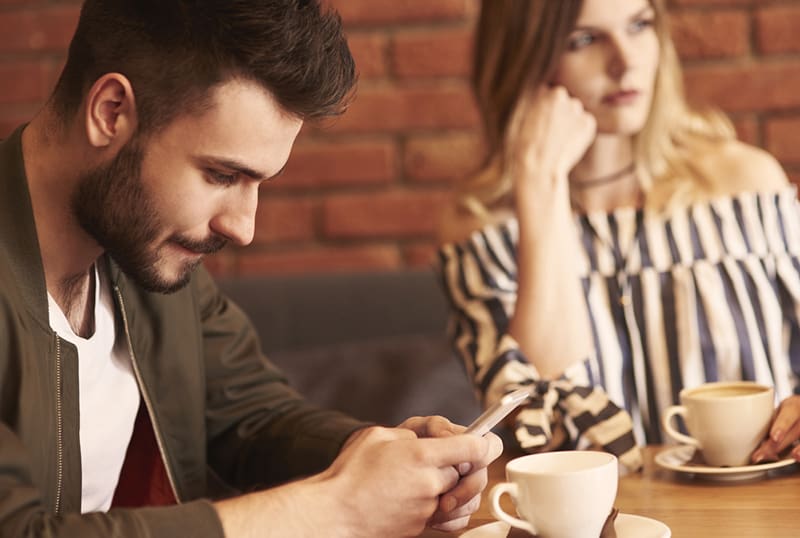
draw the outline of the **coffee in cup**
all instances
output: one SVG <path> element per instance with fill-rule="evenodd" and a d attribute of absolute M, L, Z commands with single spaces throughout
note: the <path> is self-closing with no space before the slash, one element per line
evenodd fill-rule
<path fill-rule="evenodd" d="M 662 425 L 667 434 L 680 443 L 697 446 L 705 463 L 712 466 L 740 466 L 749 464 L 751 454 L 766 436 L 775 409 L 774 392 L 772 387 L 748 381 L 732 382 L 713 382 L 682 390 L 679 395 L 681 405 L 670 406 L 663 412 Z M 683 417 L 689 436 L 677 431 L 672 424 L 672 418 L 677 415 Z"/>
<path fill-rule="evenodd" d="M 513 459 L 506 466 L 507 481 L 494 486 L 490 493 L 491 509 L 494 516 L 498 519 L 542 538 L 598 538 L 605 522 L 611 512 L 616 496 L 618 480 L 618 460 L 613 454 L 595 451 L 564 451 L 528 455 Z M 519 518 L 505 512 L 500 505 L 500 498 L 505 492 L 509 494 L 515 505 Z"/>

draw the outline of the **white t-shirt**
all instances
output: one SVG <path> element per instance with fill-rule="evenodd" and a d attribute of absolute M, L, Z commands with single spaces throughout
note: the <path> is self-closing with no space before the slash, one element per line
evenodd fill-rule
<path fill-rule="evenodd" d="M 109 281 L 104 271 L 95 270 L 95 287 L 94 310 L 95 332 L 88 338 L 82 338 L 73 332 L 62 310 L 48 293 L 50 327 L 63 339 L 77 346 L 79 361 L 79 387 L 80 435 L 82 478 L 82 513 L 108 510 L 112 501 L 133 429 L 140 397 L 125 338 L 116 338 L 113 300 Z"/>

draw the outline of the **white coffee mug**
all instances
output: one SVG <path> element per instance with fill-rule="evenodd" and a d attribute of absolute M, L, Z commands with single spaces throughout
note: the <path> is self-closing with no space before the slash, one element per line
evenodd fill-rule
<path fill-rule="evenodd" d="M 765 437 L 769 428 L 775 407 L 774 394 L 772 387 L 748 381 L 732 382 L 713 382 L 682 390 L 679 395 L 681 404 L 668 407 L 663 413 L 662 424 L 667 434 L 680 443 L 697 446 L 705 463 L 712 466 L 740 466 L 749 464 L 751 454 Z M 672 418 L 676 415 L 683 416 L 689 435 L 685 435 L 673 427 Z"/>
<path fill-rule="evenodd" d="M 618 481 L 618 460 L 613 454 L 595 451 L 564 451 L 535 454 L 512 459 L 506 466 L 507 481 L 494 486 L 490 493 L 492 514 L 498 519 L 542 538 L 598 538 L 612 509 L 616 496 Z M 500 497 L 507 492 L 512 499 L 520 517 L 515 517 L 505 512 L 500 505 Z"/>

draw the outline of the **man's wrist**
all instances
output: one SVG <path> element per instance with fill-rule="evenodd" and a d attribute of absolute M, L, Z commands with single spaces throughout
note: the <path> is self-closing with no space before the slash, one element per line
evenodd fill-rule
<path fill-rule="evenodd" d="M 339 473 L 329 469 L 317 475 L 278 487 L 248 494 L 214 503 L 226 538 L 246 538 L 266 536 L 291 536 L 297 538 L 326 536 L 332 538 L 347 538 L 357 536 L 359 521 L 358 510 L 352 509 L 346 489 L 341 482 Z"/>
<path fill-rule="evenodd" d="M 368 424 L 364 426 L 355 430 L 347 437 L 343 443 L 341 448 L 340 453 L 345 450 L 349 446 L 359 437 L 366 431 L 374 425 Z"/>

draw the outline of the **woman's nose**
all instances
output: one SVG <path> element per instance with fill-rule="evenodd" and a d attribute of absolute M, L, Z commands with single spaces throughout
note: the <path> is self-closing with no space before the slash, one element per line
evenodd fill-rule
<path fill-rule="evenodd" d="M 611 76 L 616 79 L 620 79 L 632 66 L 634 62 L 635 48 L 631 40 L 624 36 L 611 36 L 608 41 L 609 47 L 608 71 Z"/>

